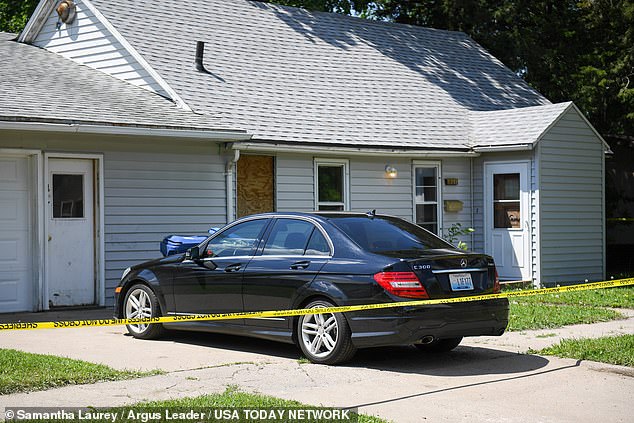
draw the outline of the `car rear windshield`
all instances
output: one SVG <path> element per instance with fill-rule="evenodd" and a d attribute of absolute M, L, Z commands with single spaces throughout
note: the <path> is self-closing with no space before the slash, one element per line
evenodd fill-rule
<path fill-rule="evenodd" d="M 432 249 L 453 248 L 450 244 L 442 240 L 426 230 L 418 226 L 401 219 L 390 217 L 333 217 L 328 219 L 362 248 L 368 251 L 378 253 L 416 251 Z"/>

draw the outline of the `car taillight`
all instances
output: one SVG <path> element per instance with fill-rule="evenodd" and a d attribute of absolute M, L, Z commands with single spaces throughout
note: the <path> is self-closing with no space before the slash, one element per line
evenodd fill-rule
<path fill-rule="evenodd" d="M 493 289 L 493 293 L 498 293 L 502 290 L 501 289 L 498 272 L 497 273 L 497 269 L 495 269 L 495 277 Z"/>
<path fill-rule="evenodd" d="M 388 292 L 397 296 L 409 298 L 429 298 L 429 296 L 417 277 L 414 272 L 379 272 L 373 276 L 375 281 Z"/>

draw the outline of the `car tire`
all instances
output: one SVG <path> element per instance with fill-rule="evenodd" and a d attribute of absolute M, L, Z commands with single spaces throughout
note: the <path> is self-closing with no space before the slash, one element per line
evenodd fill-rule
<path fill-rule="evenodd" d="M 426 344 L 414 344 L 420 351 L 432 353 L 441 353 L 450 351 L 456 348 L 461 342 L 463 338 L 461 337 L 456 337 L 454 338 L 436 339 L 430 343 Z"/>
<path fill-rule="evenodd" d="M 297 338 L 300 349 L 311 362 L 318 364 L 338 364 L 349 360 L 354 356 L 356 349 L 351 340 L 351 331 L 346 319 L 341 313 L 325 313 L 300 316 L 297 322 Z M 335 305 L 325 300 L 317 300 L 305 305 L 306 309 L 334 307 Z"/>
<path fill-rule="evenodd" d="M 123 305 L 124 318 L 141 318 L 160 317 L 161 313 L 159 303 L 157 298 L 153 291 L 147 285 L 141 284 L 136 284 L 129 289 L 126 294 Z M 154 339 L 158 338 L 164 334 L 164 327 L 160 324 L 128 324 L 126 326 L 129 333 L 136 338 L 145 339 Z"/>

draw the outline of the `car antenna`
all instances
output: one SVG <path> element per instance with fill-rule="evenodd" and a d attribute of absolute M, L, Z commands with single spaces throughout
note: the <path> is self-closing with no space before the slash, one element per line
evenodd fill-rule
<path fill-rule="evenodd" d="M 376 216 L 376 209 L 374 209 L 370 211 L 365 214 L 372 219 Z"/>

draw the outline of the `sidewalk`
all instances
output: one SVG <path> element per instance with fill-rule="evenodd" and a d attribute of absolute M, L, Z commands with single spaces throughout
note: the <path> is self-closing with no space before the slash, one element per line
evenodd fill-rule
<path fill-rule="evenodd" d="M 629 319 L 588 325 L 577 325 L 559 329 L 507 333 L 501 337 L 469 338 L 451 353 L 436 356 L 423 355 L 413 348 L 379 348 L 360 351 L 350 364 L 334 367 L 299 363 L 300 353 L 294 346 L 248 338 L 189 332 L 174 332 L 161 341 L 145 341 L 126 336 L 124 327 L 106 327 L 44 330 L 2 333 L 0 347 L 66 356 L 109 365 L 116 368 L 143 369 L 159 368 L 169 373 L 148 378 L 59 388 L 47 391 L 0 396 L 0 410 L 7 406 L 86 406 L 105 407 L 224 391 L 230 385 L 238 385 L 242 390 L 266 394 L 316 405 L 344 407 L 359 407 L 361 412 L 378 415 L 396 422 L 445 421 L 564 422 L 631 421 L 631 399 L 634 394 L 634 369 L 616 366 L 523 354 L 529 348 L 538 349 L 556 343 L 563 337 L 594 337 L 634 332 L 634 310 L 628 310 Z M 69 320 L 88 317 L 75 311 L 65 311 L 55 315 L 56 319 Z M 108 311 L 89 310 L 91 317 Z M 52 317 L 38 312 L 44 320 Z"/>

